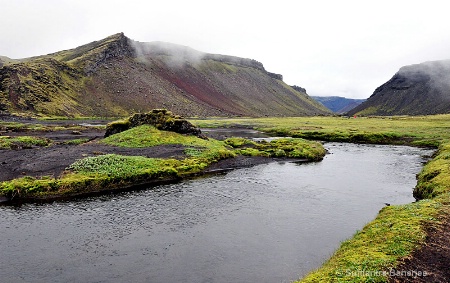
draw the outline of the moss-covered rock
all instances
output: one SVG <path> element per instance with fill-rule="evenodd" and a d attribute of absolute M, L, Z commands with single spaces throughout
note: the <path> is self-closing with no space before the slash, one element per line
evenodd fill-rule
<path fill-rule="evenodd" d="M 134 127 L 140 126 L 146 124 L 151 125 L 155 127 L 160 130 L 176 132 L 177 133 L 191 135 L 196 136 L 200 138 L 207 139 L 207 137 L 202 134 L 200 129 L 196 127 L 188 121 L 177 115 L 175 115 L 171 112 L 165 109 L 154 109 L 147 113 L 137 113 L 124 120 L 115 121 L 108 124 L 106 130 L 105 137 L 116 134 Z"/>

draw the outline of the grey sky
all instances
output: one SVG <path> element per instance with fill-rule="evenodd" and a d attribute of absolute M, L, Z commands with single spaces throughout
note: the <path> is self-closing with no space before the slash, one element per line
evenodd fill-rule
<path fill-rule="evenodd" d="M 164 41 L 189 46 L 200 51 L 251 58 L 262 62 L 268 71 L 283 74 L 285 82 L 305 87 L 310 95 L 336 95 L 357 98 L 367 98 L 380 85 L 390 79 L 401 66 L 433 60 L 450 59 L 450 25 L 446 1 L 383 1 L 290 1 L 286 0 L 266 1 L 227 0 L 223 1 L 182 0 L 146 1 L 128 0 L 124 1 L 74 0 L 0 0 L 0 55 L 16 58 L 35 56 L 75 47 L 120 32 L 132 39 L 143 42 Z"/>

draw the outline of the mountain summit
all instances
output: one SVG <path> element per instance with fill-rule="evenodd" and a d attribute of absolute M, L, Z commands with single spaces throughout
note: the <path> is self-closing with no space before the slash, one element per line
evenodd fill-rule
<path fill-rule="evenodd" d="M 281 75 L 266 71 L 262 63 L 255 60 L 223 55 L 204 53 L 185 46 L 161 42 L 141 43 L 127 38 L 122 32 L 101 40 L 72 49 L 41 56 L 17 60 L 0 57 L 0 111 L 41 113 L 49 115 L 76 116 L 123 116 L 135 112 L 143 112 L 156 108 L 165 108 L 186 116 L 304 116 L 330 113 L 327 109 L 312 99 L 305 93 L 294 89 L 283 82 Z"/>
<path fill-rule="evenodd" d="M 390 80 L 376 89 L 370 98 L 365 102 L 348 112 L 351 115 L 357 114 L 362 115 L 425 115 L 450 113 L 450 60 L 443 60 L 441 61 L 434 61 L 402 67 Z"/>

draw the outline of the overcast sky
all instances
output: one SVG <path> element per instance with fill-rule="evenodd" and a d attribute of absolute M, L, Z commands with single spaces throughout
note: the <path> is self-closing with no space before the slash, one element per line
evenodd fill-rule
<path fill-rule="evenodd" d="M 286 0 L 264 1 L 229 0 L 225 1 L 177 0 L 140 1 L 134 0 L 119 1 L 79 0 L 0 0 L 0 55 L 16 58 L 35 56 L 72 48 L 121 32 L 130 38 L 141 42 L 162 41 L 189 46 L 200 51 L 250 58 L 262 62 L 268 71 L 282 74 L 286 83 L 306 88 L 309 95 L 329 96 L 334 95 L 356 98 L 368 98 L 376 88 L 391 78 L 400 67 L 432 60 L 450 59 L 450 20 L 446 1 L 398 1 L 394 0 L 362 1 L 290 1 Z"/>

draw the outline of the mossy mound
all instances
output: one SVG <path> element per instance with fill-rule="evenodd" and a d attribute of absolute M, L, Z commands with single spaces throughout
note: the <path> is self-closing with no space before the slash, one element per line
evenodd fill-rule
<path fill-rule="evenodd" d="M 207 137 L 202 134 L 200 129 L 196 127 L 188 121 L 177 115 L 175 115 L 171 112 L 165 109 L 155 109 L 147 113 L 137 113 L 124 120 L 115 121 L 108 124 L 106 128 L 105 138 L 111 135 L 119 133 L 127 130 L 131 128 L 147 124 L 155 127 L 160 130 L 176 132 L 177 133 L 196 136 L 203 139 L 207 139 Z"/>

